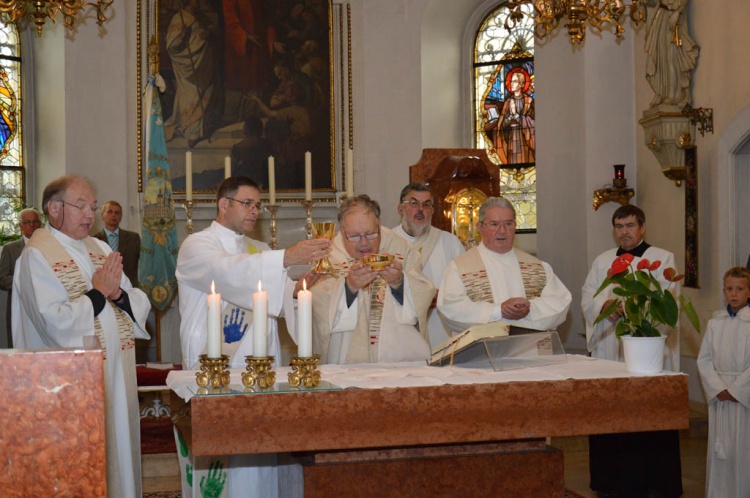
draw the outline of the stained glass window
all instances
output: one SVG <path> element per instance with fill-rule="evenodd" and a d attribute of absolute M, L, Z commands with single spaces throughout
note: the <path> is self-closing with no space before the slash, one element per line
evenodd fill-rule
<path fill-rule="evenodd" d="M 0 239 L 4 240 L 18 234 L 18 208 L 24 205 L 25 194 L 23 188 L 24 180 L 24 165 L 22 155 L 21 112 L 21 60 L 17 27 L 11 23 L 6 26 L 0 25 Z"/>
<path fill-rule="evenodd" d="M 533 232 L 537 229 L 536 205 L 535 116 L 534 27 L 533 20 L 528 16 L 523 16 L 510 31 L 505 26 L 510 10 L 502 4 L 485 18 L 477 32 L 475 41 L 473 70 L 474 98 L 475 147 L 486 150 L 488 156 L 500 169 L 500 194 L 514 204 L 517 212 L 517 232 Z M 529 15 L 534 7 L 527 4 L 522 7 Z"/>

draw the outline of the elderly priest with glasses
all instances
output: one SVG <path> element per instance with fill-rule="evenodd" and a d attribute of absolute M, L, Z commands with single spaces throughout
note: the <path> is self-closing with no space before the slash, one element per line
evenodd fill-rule
<path fill-rule="evenodd" d="M 478 215 L 478 225 L 482 240 L 480 245 L 455 258 L 445 271 L 437 302 L 438 309 L 454 332 L 460 332 L 474 325 L 498 321 L 503 321 L 511 325 L 511 332 L 542 331 L 554 329 L 565 320 L 572 298 L 570 292 L 553 272 L 550 265 L 523 251 L 514 248 L 516 214 L 513 205 L 503 197 L 490 197 L 480 207 Z"/>
<path fill-rule="evenodd" d="M 89 181 L 83 177 L 71 175 L 54 180 L 44 189 L 42 205 L 49 223 L 34 232 L 19 259 L 14 280 L 12 310 L 14 343 L 17 348 L 39 349 L 83 346 L 83 336 L 96 336 L 100 339 L 104 361 L 104 384 L 106 407 L 107 494 L 111 497 L 141 497 L 141 473 L 139 419 L 135 364 L 135 339 L 150 339 L 144 328 L 150 305 L 148 298 L 140 289 L 133 288 L 124 272 L 120 252 L 112 252 L 108 244 L 88 236 L 97 212 L 94 190 Z"/>
<path fill-rule="evenodd" d="M 419 251 L 389 229 L 380 225 L 380 205 L 365 194 L 345 199 L 338 210 L 338 233 L 335 237 L 330 260 L 336 272 L 322 278 L 312 287 L 313 305 L 313 350 L 321 355 L 323 363 L 373 363 L 424 360 L 430 356 L 430 350 L 427 323 L 427 313 L 435 291 L 434 287 L 421 271 L 421 259 Z M 393 256 L 391 261 L 372 262 L 372 255 Z"/>

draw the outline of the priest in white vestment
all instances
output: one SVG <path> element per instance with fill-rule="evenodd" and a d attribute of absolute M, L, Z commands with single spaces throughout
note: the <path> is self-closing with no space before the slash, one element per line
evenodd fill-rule
<path fill-rule="evenodd" d="M 521 250 L 514 248 L 516 217 L 514 206 L 503 197 L 491 197 L 481 205 L 478 216 L 478 226 L 482 239 L 481 244 L 454 259 L 447 267 L 438 293 L 437 308 L 454 333 L 462 331 L 474 325 L 502 321 L 516 328 L 537 331 L 552 330 L 565 321 L 572 298 L 570 292 L 554 273 L 550 265 Z"/>
<path fill-rule="evenodd" d="M 14 343 L 16 348 L 29 349 L 83 347 L 83 336 L 96 336 L 100 340 L 104 358 L 104 385 L 106 405 L 107 493 L 109 497 L 141 497 L 140 433 L 135 364 L 135 339 L 149 339 L 144 326 L 150 307 L 147 296 L 139 289 L 134 289 L 123 271 L 121 254 L 112 251 L 108 245 L 88 235 L 97 213 L 96 200 L 93 188 L 86 178 L 71 175 L 54 180 L 45 189 L 43 195 L 43 209 L 48 218 L 48 225 L 35 231 L 18 260 L 14 280 L 12 307 Z"/>
<path fill-rule="evenodd" d="M 453 259 L 464 252 L 464 247 L 458 238 L 453 234 L 430 225 L 435 210 L 433 193 L 429 186 L 420 182 L 413 182 L 404 187 L 401 192 L 398 208 L 398 212 L 401 217 L 401 224 L 392 229 L 394 233 L 413 245 L 419 250 L 423 264 L 422 270 L 424 274 L 437 289 L 440 285 L 446 268 Z M 443 323 L 433 302 L 428 313 L 428 325 L 430 344 L 434 348 L 448 339 L 451 335 L 450 329 Z"/>
<path fill-rule="evenodd" d="M 750 405 L 750 304 L 750 273 L 746 268 L 736 267 L 726 271 L 724 278 L 724 293 L 728 307 L 715 313 L 708 324 L 697 360 L 699 370 L 709 410 L 709 429 L 707 451 L 706 498 L 737 498 L 750 496 Z"/>
<path fill-rule="evenodd" d="M 678 431 L 657 431 L 622 434 L 593 435 L 589 437 L 590 487 L 601 495 L 612 493 L 617 496 L 646 496 L 650 491 L 665 497 L 679 497 L 682 493 L 679 440 Z M 646 229 L 646 214 L 637 206 L 625 205 L 618 208 L 613 214 L 612 223 L 619 247 L 605 252 L 596 258 L 583 286 L 581 303 L 586 323 L 586 333 L 587 345 L 592 357 L 616 361 L 623 361 L 614 327 L 622 314 L 619 310 L 595 326 L 593 322 L 614 296 L 610 288 L 594 297 L 616 257 L 627 252 L 634 256 L 633 267 L 642 259 L 661 261 L 660 270 L 669 267 L 675 268 L 673 253 L 649 245 L 643 239 Z M 664 368 L 668 370 L 679 371 L 679 329 L 672 331 L 666 342 Z M 662 271 L 653 273 L 664 289 L 670 284 L 663 276 Z M 672 283 L 671 290 L 677 295 L 679 289 Z"/>
<path fill-rule="evenodd" d="M 253 230 L 261 210 L 259 185 L 249 178 L 238 176 L 225 179 L 217 190 L 217 219 L 205 230 L 188 236 L 179 250 L 176 273 L 181 317 L 180 332 L 183 361 L 186 368 L 199 369 L 198 357 L 207 352 L 207 299 L 213 282 L 216 293 L 221 294 L 222 314 L 221 352 L 229 356 L 231 368 L 246 368 L 245 356 L 253 355 L 253 295 L 260 283 L 262 290 L 267 291 L 267 352 L 279 364 L 281 357 L 277 318 L 283 315 L 284 294 L 295 285 L 287 276 L 289 266 L 309 263 L 313 260 L 327 256 L 330 251 L 330 241 L 323 239 L 303 240 L 284 250 L 271 250 L 268 245 L 244 235 Z M 277 497 L 276 455 L 243 455 L 222 459 L 190 458 L 182 458 L 180 467 L 191 466 L 192 480 L 183 471 L 183 496 L 201 496 L 199 476 L 222 490 L 221 496 L 237 497 L 252 496 Z M 225 479 L 213 479 L 215 475 L 222 475 L 226 469 L 230 470 Z M 211 472 L 211 467 L 215 468 L 221 466 L 221 472 Z M 314 282 L 315 276 L 309 274 L 307 278 Z"/>
<path fill-rule="evenodd" d="M 312 288 L 313 336 L 313 351 L 321 355 L 323 363 L 375 363 L 426 360 L 431 354 L 427 328 L 427 312 L 435 292 L 434 287 L 421 271 L 421 259 L 418 251 L 386 227 L 380 225 L 380 205 L 365 194 L 344 200 L 338 212 L 338 232 L 334 239 L 330 260 L 337 273 L 321 278 Z M 395 259 L 383 269 L 374 269 L 363 263 L 362 258 L 371 254 L 390 254 Z"/>

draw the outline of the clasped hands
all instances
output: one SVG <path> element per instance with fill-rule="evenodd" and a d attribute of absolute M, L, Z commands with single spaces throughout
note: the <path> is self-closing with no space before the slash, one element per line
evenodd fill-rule
<path fill-rule="evenodd" d="M 116 301 L 123 295 L 120 289 L 120 285 L 123 269 L 121 252 L 112 252 L 105 261 L 102 267 L 95 270 L 92 276 L 92 287 L 102 293 L 108 299 Z"/>
<path fill-rule="evenodd" d="M 528 299 L 521 297 L 514 297 L 508 299 L 501 304 L 502 317 L 506 319 L 517 320 L 524 318 L 530 313 L 530 302 Z"/>

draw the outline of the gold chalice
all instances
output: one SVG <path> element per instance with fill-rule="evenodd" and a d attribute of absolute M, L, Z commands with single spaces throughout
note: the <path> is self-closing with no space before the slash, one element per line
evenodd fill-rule
<path fill-rule="evenodd" d="M 362 258 L 362 262 L 367 266 L 376 271 L 382 270 L 393 262 L 395 256 L 384 254 L 369 254 Z"/>
<path fill-rule="evenodd" d="M 313 233 L 316 238 L 327 238 L 328 240 L 332 240 L 335 234 L 336 222 L 312 222 Z M 312 271 L 317 274 L 330 274 L 335 272 L 334 268 L 327 257 L 317 261 Z"/>

